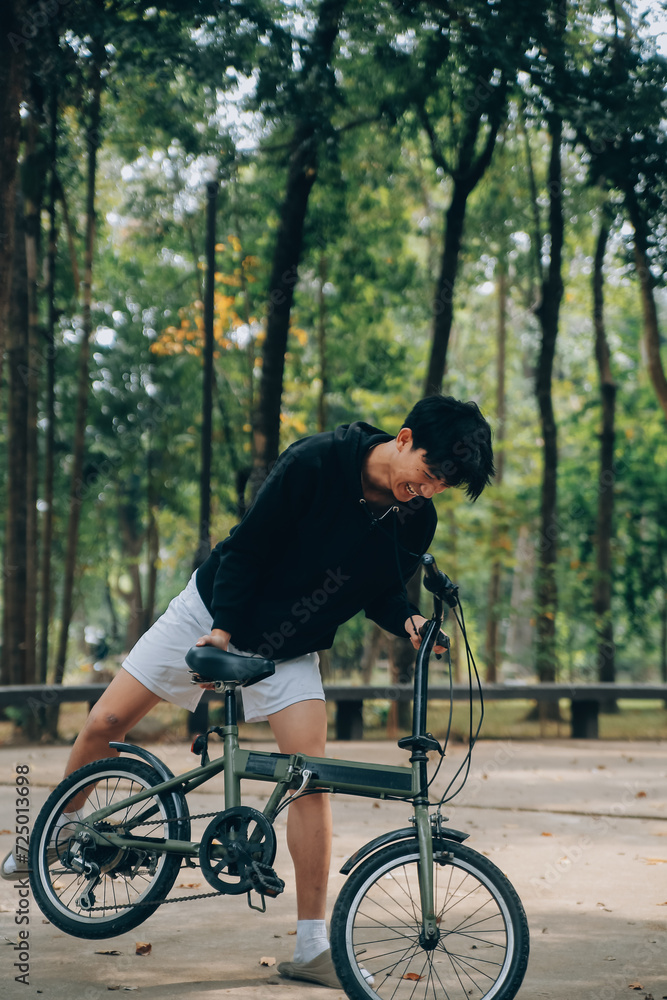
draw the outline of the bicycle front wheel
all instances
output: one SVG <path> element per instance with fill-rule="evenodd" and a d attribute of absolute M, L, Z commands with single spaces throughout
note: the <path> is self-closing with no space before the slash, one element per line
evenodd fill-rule
<path fill-rule="evenodd" d="M 34 897 L 45 916 L 58 928 L 71 935 L 91 939 L 115 936 L 134 928 L 152 914 L 171 889 L 181 865 L 181 855 L 161 853 L 159 845 L 161 839 L 179 839 L 179 827 L 172 793 L 156 793 L 143 801 L 127 806 L 120 806 L 121 801 L 161 783 L 162 779 L 155 769 L 144 763 L 131 758 L 110 758 L 86 765 L 64 779 L 49 797 L 36 819 L 30 840 L 29 855 L 30 880 Z M 104 842 L 104 833 L 153 838 L 156 843 L 145 849 L 125 848 Z M 80 810 L 85 818 L 75 827 L 58 825 L 63 813 L 72 811 L 71 800 L 84 794 L 87 802 Z M 118 809 L 101 821 L 86 826 L 85 815 L 118 802 Z M 81 833 L 96 835 L 87 846 L 81 840 Z"/>
<path fill-rule="evenodd" d="M 435 912 L 440 936 L 436 946 L 427 950 L 420 944 L 421 912 L 419 881 L 419 851 L 416 842 L 401 842 L 378 851 L 350 875 L 335 904 L 331 927 L 331 949 L 336 970 L 347 995 L 354 1000 L 510 1000 L 516 995 L 525 974 L 529 950 L 529 935 L 526 917 L 520 901 L 510 882 L 489 859 L 454 841 L 433 840 Z"/>

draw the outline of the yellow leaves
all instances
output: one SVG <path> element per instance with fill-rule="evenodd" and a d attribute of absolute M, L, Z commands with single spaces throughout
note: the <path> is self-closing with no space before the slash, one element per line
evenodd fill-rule
<path fill-rule="evenodd" d="M 513 549 L 511 537 L 507 532 L 502 532 L 496 536 L 494 543 L 496 548 L 509 552 Z"/>
<path fill-rule="evenodd" d="M 260 259 L 250 253 L 241 257 L 243 250 L 241 242 L 235 234 L 230 234 L 224 243 L 217 244 L 215 248 L 218 253 L 232 251 L 234 258 L 227 257 L 229 268 L 215 272 L 213 297 L 214 303 L 213 334 L 216 345 L 220 350 L 241 349 L 241 345 L 232 337 L 233 332 L 246 325 L 239 311 L 247 315 L 250 310 L 246 286 L 257 280 L 250 270 L 260 265 Z M 169 326 L 150 346 L 151 353 L 161 356 L 177 355 L 185 352 L 198 356 L 202 355 L 204 346 L 204 304 L 199 298 L 179 310 L 180 326 Z M 301 344 L 305 343 L 306 333 L 300 330 L 296 334 Z M 251 316 L 248 325 L 257 324 L 256 316 Z M 205 265 L 199 262 L 198 267 L 205 271 Z M 228 290 L 233 294 L 224 294 Z M 219 351 L 213 355 L 219 357 Z"/>
<path fill-rule="evenodd" d="M 216 280 L 217 280 L 226 285 L 239 288 L 242 287 L 242 283 L 240 273 L 240 269 L 236 269 L 232 275 L 216 274 Z"/>
<path fill-rule="evenodd" d="M 303 419 L 297 416 L 283 412 L 281 412 L 280 417 L 281 424 L 284 428 L 293 430 L 297 434 L 303 436 L 308 432 L 308 428 Z"/>
<path fill-rule="evenodd" d="M 302 329 L 297 327 L 293 327 L 291 332 L 293 333 L 297 340 L 300 346 L 305 346 L 308 340 L 308 335 L 306 331 Z"/>

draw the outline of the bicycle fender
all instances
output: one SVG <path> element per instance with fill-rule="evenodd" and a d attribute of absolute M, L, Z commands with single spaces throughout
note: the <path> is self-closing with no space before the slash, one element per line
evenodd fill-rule
<path fill-rule="evenodd" d="M 154 754 L 143 748 L 133 744 L 117 741 L 110 741 L 109 746 L 114 749 L 138 756 L 154 768 L 163 780 L 169 780 L 175 776 L 169 767 Z M 188 808 L 184 796 L 175 791 L 171 791 L 177 818 L 185 821 L 178 825 L 182 831 L 182 839 L 190 840 L 191 834 Z"/>
<path fill-rule="evenodd" d="M 391 843 L 403 840 L 417 840 L 416 830 L 412 826 L 389 832 L 379 836 L 370 841 L 353 854 L 340 869 L 340 873 L 347 875 L 366 857 L 377 850 Z M 442 827 L 436 836 L 456 841 L 460 843 L 469 837 L 469 834 L 452 828 Z"/>

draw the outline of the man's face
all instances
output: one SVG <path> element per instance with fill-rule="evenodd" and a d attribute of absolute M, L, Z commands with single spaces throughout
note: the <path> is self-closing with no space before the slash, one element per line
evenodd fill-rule
<path fill-rule="evenodd" d="M 412 434 L 410 428 L 402 428 L 395 440 L 396 452 L 391 464 L 390 479 L 390 488 L 396 499 L 402 502 L 408 502 L 416 496 L 421 496 L 428 499 L 448 488 L 446 482 L 432 473 L 426 462 L 426 449 L 414 449 Z"/>

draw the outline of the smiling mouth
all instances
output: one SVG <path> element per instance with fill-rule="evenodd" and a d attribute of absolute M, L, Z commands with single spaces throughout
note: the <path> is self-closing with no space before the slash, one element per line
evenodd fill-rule
<path fill-rule="evenodd" d="M 413 496 L 417 496 L 419 495 L 413 488 L 409 483 L 406 483 L 406 488 L 409 493 Z"/>

